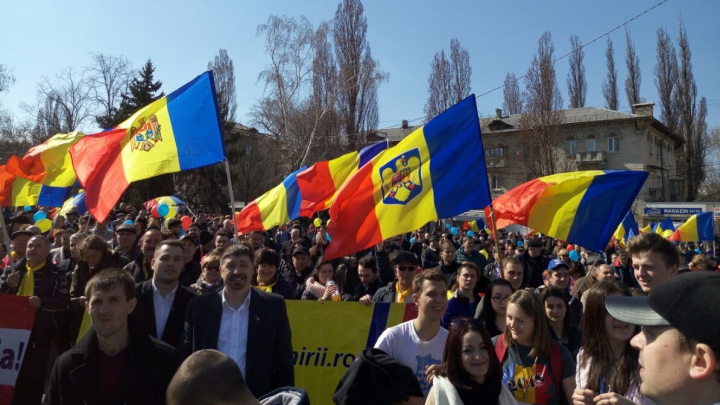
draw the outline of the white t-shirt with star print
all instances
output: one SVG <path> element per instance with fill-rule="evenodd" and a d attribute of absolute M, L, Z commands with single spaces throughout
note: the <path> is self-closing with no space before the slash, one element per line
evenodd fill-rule
<path fill-rule="evenodd" d="M 417 378 L 424 395 L 426 397 L 432 385 L 426 382 L 426 377 L 425 370 L 427 366 L 436 364 L 440 365 L 448 334 L 447 330 L 441 327 L 438 333 L 430 341 L 424 342 L 418 336 L 411 320 L 385 330 L 377 340 L 375 347 L 382 350 L 405 365 L 411 368 L 415 374 Z"/>

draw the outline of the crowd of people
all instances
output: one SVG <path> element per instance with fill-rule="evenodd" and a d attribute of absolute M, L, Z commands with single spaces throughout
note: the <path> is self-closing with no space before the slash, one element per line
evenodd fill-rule
<path fill-rule="evenodd" d="M 120 204 L 106 221 L 99 222 L 74 210 L 55 216 L 52 229 L 45 232 L 33 224 L 33 211 L 4 211 L 12 249 L 0 248 L 3 271 L 0 281 L 0 293 L 26 296 L 37 314 L 15 387 L 13 404 L 137 403 L 146 404 L 261 403 L 309 403 L 301 387 L 295 388 L 292 340 L 285 300 L 353 301 L 365 306 L 375 303 L 411 303 L 417 306 L 417 318 L 384 330 L 373 347 L 364 350 L 339 383 L 333 399 L 336 403 L 489 404 L 712 404 L 720 402 L 720 340 L 717 261 L 712 252 L 690 243 L 675 244 L 656 234 L 641 234 L 622 247 L 615 243 L 604 252 L 593 252 L 548 237 L 499 232 L 497 243 L 484 232 L 451 231 L 433 223 L 408 234 L 396 236 L 345 258 L 327 260 L 322 256 L 330 240 L 324 229 L 306 221 L 293 221 L 271 232 L 235 233 L 231 217 L 209 215 L 198 209 L 189 225 L 176 218 L 154 218 L 148 211 Z M 367 387 L 368 376 L 381 368 L 391 388 Z"/>

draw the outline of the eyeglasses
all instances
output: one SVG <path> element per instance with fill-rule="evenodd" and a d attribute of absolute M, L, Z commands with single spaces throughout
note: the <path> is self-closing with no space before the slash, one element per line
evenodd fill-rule
<path fill-rule="evenodd" d="M 479 330 L 485 330 L 485 324 L 482 320 L 473 318 L 465 317 L 460 317 L 454 319 L 451 323 L 451 330 L 463 329 L 467 327 L 467 326 L 471 324 Z"/>
<path fill-rule="evenodd" d="M 406 271 L 415 271 L 416 269 L 416 267 L 411 266 L 407 267 L 403 266 L 396 266 L 396 269 L 403 272 Z"/>
<path fill-rule="evenodd" d="M 213 266 L 207 265 L 202 267 L 205 269 L 208 270 L 218 271 L 220 270 L 219 266 Z"/>
<path fill-rule="evenodd" d="M 510 298 L 511 297 L 502 298 L 504 297 L 497 296 L 493 296 L 491 299 L 495 302 L 499 304 L 509 302 Z"/>

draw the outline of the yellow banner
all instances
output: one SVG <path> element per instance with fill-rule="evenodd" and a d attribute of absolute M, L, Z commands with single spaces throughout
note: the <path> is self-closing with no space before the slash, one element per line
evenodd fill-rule
<path fill-rule="evenodd" d="M 369 307 L 356 302 L 286 301 L 292 334 L 293 351 L 293 359 L 295 366 L 295 386 L 306 390 L 313 405 L 333 404 L 332 397 L 338 383 L 348 368 L 363 349 L 374 346 L 376 340 L 385 329 L 416 317 L 417 311 L 414 304 L 402 304 L 376 303 Z"/>

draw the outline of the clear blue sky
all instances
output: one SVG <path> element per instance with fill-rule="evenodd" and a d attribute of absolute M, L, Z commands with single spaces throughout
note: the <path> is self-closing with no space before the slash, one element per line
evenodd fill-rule
<path fill-rule="evenodd" d="M 332 19 L 339 0 L 292 1 L 288 0 L 223 0 L 209 1 L 165 0 L 110 2 L 80 0 L 63 1 L 6 1 L 0 14 L 0 63 L 11 66 L 17 81 L 8 93 L 0 94 L 0 101 L 21 119 L 24 113 L 17 107 L 23 101 L 32 103 L 35 99 L 36 83 L 44 76 L 52 76 L 66 67 L 81 68 L 90 64 L 90 52 L 127 56 L 138 69 L 149 56 L 157 67 L 156 78 L 162 80 L 167 93 L 201 73 L 220 48 L 226 48 L 236 67 L 239 121 L 249 125 L 247 114 L 251 105 L 262 95 L 263 87 L 255 80 L 268 61 L 263 49 L 263 39 L 256 36 L 256 28 L 272 13 L 297 17 L 304 15 L 313 23 Z M 547 1 L 510 0 L 494 1 L 460 0 L 445 1 L 411 0 L 366 0 L 364 4 L 373 56 L 391 77 L 379 90 L 380 127 L 398 126 L 401 120 L 422 117 L 427 94 L 427 80 L 434 53 L 449 46 L 450 39 L 456 36 L 469 52 L 473 70 L 472 87 L 476 95 L 501 85 L 507 72 L 513 71 L 519 76 L 524 74 L 537 47 L 537 40 L 545 30 L 551 31 L 558 57 L 569 50 L 569 36 L 576 34 L 586 43 L 654 5 L 661 0 Z M 700 95 L 706 96 L 709 103 L 709 126 L 720 126 L 720 83 L 718 79 L 720 26 L 720 0 L 670 0 L 629 24 L 639 56 L 643 78 L 641 95 L 648 101 L 657 101 L 653 70 L 655 63 L 656 29 L 666 26 L 675 40 L 678 18 L 682 13 L 691 45 L 694 71 Z M 603 39 L 584 49 L 588 85 L 587 106 L 603 106 L 601 84 L 606 74 Z M 624 52 L 624 30 L 611 33 L 615 46 L 621 94 L 621 110 L 630 110 L 622 86 L 626 76 Z M 477 99 L 481 115 L 493 114 L 495 109 L 502 106 L 502 94 L 500 90 Z M 561 60 L 556 65 L 565 106 L 568 98 L 566 86 L 567 60 Z M 85 131 L 95 129 L 89 122 Z"/>

